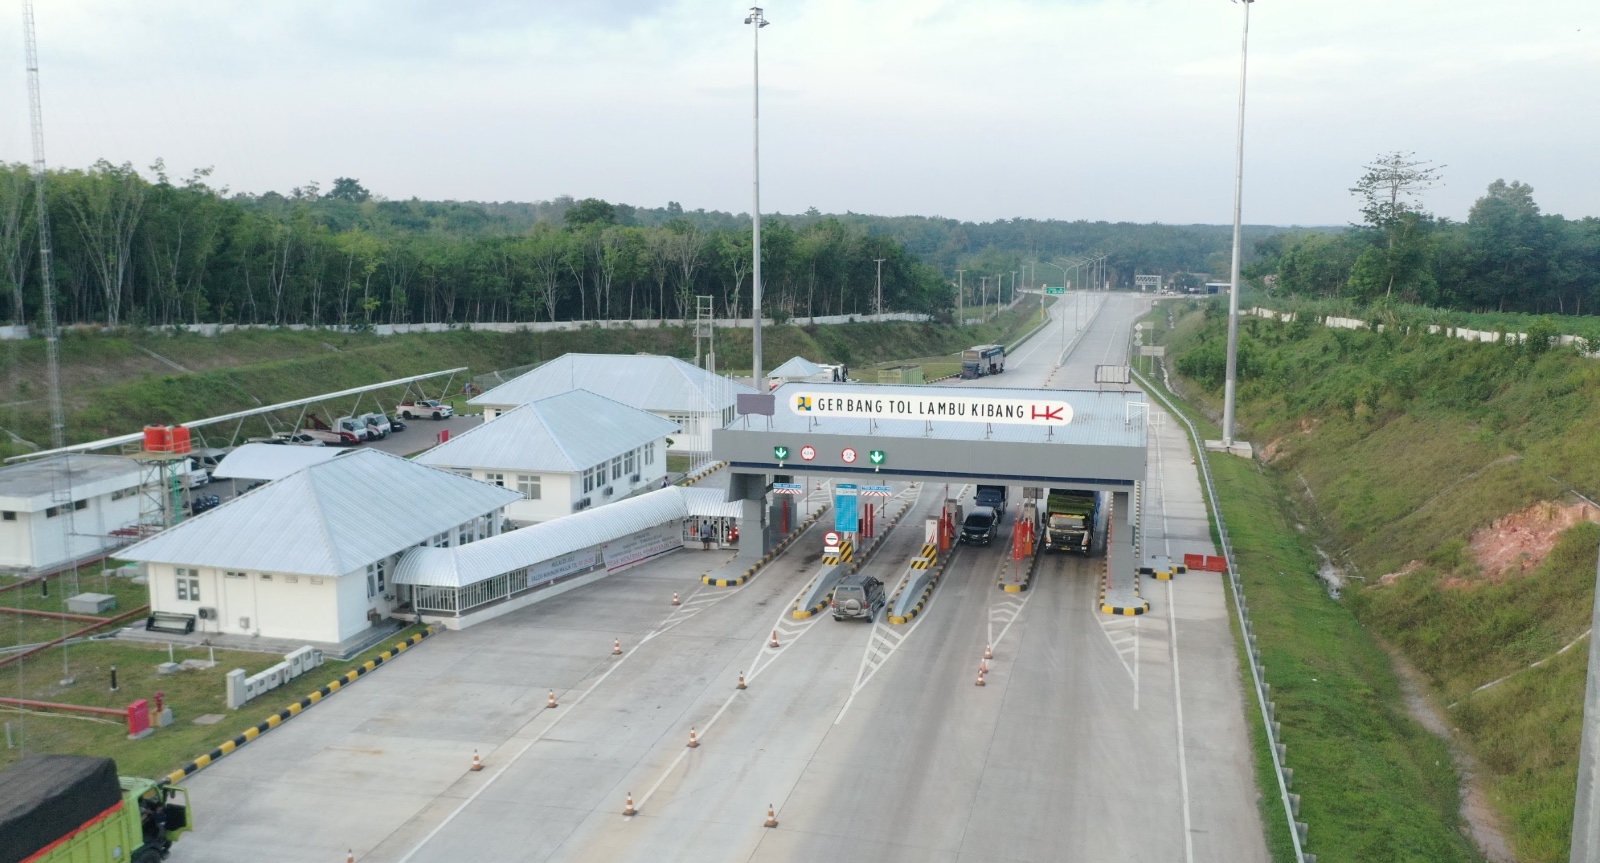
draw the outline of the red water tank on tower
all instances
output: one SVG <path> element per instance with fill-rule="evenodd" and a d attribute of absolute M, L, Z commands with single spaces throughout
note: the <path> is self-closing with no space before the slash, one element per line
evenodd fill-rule
<path fill-rule="evenodd" d="M 144 429 L 144 450 L 150 452 L 170 452 L 172 443 L 171 438 L 172 428 L 161 425 L 147 425 Z"/>
<path fill-rule="evenodd" d="M 182 454 L 191 452 L 192 448 L 190 429 L 183 426 L 175 426 L 170 429 L 171 453 Z"/>

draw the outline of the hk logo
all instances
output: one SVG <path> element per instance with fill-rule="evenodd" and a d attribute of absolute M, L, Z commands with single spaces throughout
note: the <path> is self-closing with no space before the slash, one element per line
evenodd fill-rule
<path fill-rule="evenodd" d="M 802 395 L 797 397 L 797 402 L 796 406 L 798 410 L 809 411 L 813 410 L 813 402 L 812 397 Z"/>
<path fill-rule="evenodd" d="M 1031 406 L 1031 419 L 1042 419 L 1063 422 L 1065 421 L 1061 407 L 1044 407 L 1036 406 Z"/>

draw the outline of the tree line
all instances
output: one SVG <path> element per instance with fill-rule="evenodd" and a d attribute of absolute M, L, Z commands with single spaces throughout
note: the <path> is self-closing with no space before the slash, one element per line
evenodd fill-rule
<path fill-rule="evenodd" d="M 86 169 L 51 170 L 44 185 L 52 235 L 58 318 L 64 323 L 167 325 L 208 322 L 363 327 L 378 323 L 693 318 L 698 295 L 712 295 L 718 317 L 751 315 L 751 239 L 747 224 L 717 224 L 676 204 L 654 211 L 589 199 L 552 206 L 382 200 L 350 178 L 337 178 L 325 193 L 317 184 L 258 195 L 234 194 L 210 185 L 206 169 L 173 179 L 159 161 L 142 174 L 132 166 L 101 161 Z M 939 314 L 955 304 L 947 280 L 893 237 L 836 219 L 820 218 L 798 225 L 776 218 L 763 231 L 763 304 L 765 315 L 785 318 L 877 312 L 880 265 L 883 310 Z M 6 165 L 0 173 L 0 318 L 23 323 L 36 321 L 41 303 L 34 181 L 26 165 Z"/>
<path fill-rule="evenodd" d="M 1471 311 L 1579 314 L 1600 312 L 1600 218 L 1572 219 L 1542 212 L 1528 184 L 1495 180 L 1471 208 L 1464 223 L 1436 216 L 1422 207 L 1423 194 L 1441 181 L 1441 168 L 1402 151 L 1377 157 L 1351 190 L 1361 202 L 1362 222 L 1343 232 L 1288 232 L 1264 238 L 1255 243 L 1257 258 L 1245 273 L 1270 293 L 1319 298 L 1340 298 L 1361 303 L 1392 301 Z"/>

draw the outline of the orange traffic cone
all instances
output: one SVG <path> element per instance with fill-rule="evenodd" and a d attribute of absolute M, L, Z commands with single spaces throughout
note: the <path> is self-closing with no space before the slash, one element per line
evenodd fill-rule
<path fill-rule="evenodd" d="M 981 687 L 986 685 L 985 680 L 985 674 L 981 667 L 975 682 L 975 685 Z"/>
<path fill-rule="evenodd" d="M 555 696 L 553 690 L 550 690 L 549 693 L 546 708 L 556 708 L 558 704 Z"/>
<path fill-rule="evenodd" d="M 740 690 L 746 689 L 747 687 L 744 674 L 741 672 L 739 675 L 738 682 L 736 688 Z"/>
<path fill-rule="evenodd" d="M 353 852 L 353 849 L 350 849 L 347 854 L 347 863 L 354 863 L 355 859 Z"/>
<path fill-rule="evenodd" d="M 689 740 L 687 746 L 689 748 L 697 748 L 699 744 L 695 730 L 692 726 L 689 733 Z"/>
<path fill-rule="evenodd" d="M 769 647 L 774 649 L 778 648 L 780 645 L 775 629 L 771 635 Z"/>
<path fill-rule="evenodd" d="M 471 768 L 472 771 L 482 771 L 482 762 L 477 750 L 474 751 Z"/>
<path fill-rule="evenodd" d="M 626 804 L 623 813 L 626 816 L 633 816 L 638 814 L 631 796 L 631 792 L 628 792 L 626 800 Z"/>
<path fill-rule="evenodd" d="M 674 606 L 678 606 L 681 604 L 677 592 L 674 592 L 671 604 Z"/>
<path fill-rule="evenodd" d="M 769 810 L 767 818 L 763 826 L 769 828 L 775 828 L 779 825 L 775 815 L 775 808 L 769 803 Z"/>
<path fill-rule="evenodd" d="M 987 660 L 980 660 L 980 673 L 987 675 Z"/>
<path fill-rule="evenodd" d="M 993 659 L 992 644 L 986 644 L 984 655 L 984 660 Z"/>
<path fill-rule="evenodd" d="M 620 643 L 620 639 L 614 639 L 613 655 L 621 655 L 623 652 Z"/>

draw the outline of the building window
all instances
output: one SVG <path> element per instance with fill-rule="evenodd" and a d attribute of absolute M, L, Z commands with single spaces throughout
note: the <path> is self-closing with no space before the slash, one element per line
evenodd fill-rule
<path fill-rule="evenodd" d="M 526 500 L 541 500 L 541 477 L 537 475 L 524 475 L 517 475 L 517 490 Z"/>
<path fill-rule="evenodd" d="M 111 495 L 111 500 L 115 501 L 133 497 L 139 493 L 139 486 L 113 491 Z"/>
<path fill-rule="evenodd" d="M 371 600 L 385 590 L 387 557 L 366 566 L 367 583 L 367 598 Z"/>
<path fill-rule="evenodd" d="M 606 465 L 603 463 L 584 471 L 583 477 L 583 491 L 587 494 L 605 482 L 605 475 Z"/>
<path fill-rule="evenodd" d="M 224 571 L 224 578 L 243 579 L 247 577 L 246 573 L 233 571 Z"/>
<path fill-rule="evenodd" d="M 298 577 L 296 576 L 289 575 L 285 577 L 286 583 L 298 583 Z"/>
<path fill-rule="evenodd" d="M 45 514 L 47 518 L 54 518 L 60 515 L 62 511 L 62 507 L 50 507 L 45 510 Z"/>
<path fill-rule="evenodd" d="M 259 576 L 261 581 L 272 581 L 273 579 L 272 575 L 267 573 L 263 573 Z"/>
<path fill-rule="evenodd" d="M 449 546 L 449 531 L 445 531 L 433 536 L 429 544 L 434 547 L 439 548 L 443 548 Z"/>
<path fill-rule="evenodd" d="M 502 473 L 486 473 L 485 476 L 486 481 L 501 487 L 505 487 L 505 475 Z"/>
<path fill-rule="evenodd" d="M 648 466 L 654 464 L 655 448 L 655 443 L 653 442 L 643 447 L 643 463 Z"/>
<path fill-rule="evenodd" d="M 73 502 L 73 509 L 79 511 L 87 509 L 89 500 L 86 499 Z"/>
<path fill-rule="evenodd" d="M 201 598 L 200 591 L 200 583 L 195 570 L 180 568 L 176 568 L 176 594 L 178 600 L 198 602 Z"/>
<path fill-rule="evenodd" d="M 638 449 L 636 448 L 626 453 L 624 457 L 624 472 L 631 475 L 637 471 L 637 455 Z"/>
<path fill-rule="evenodd" d="M 622 459 L 619 455 L 611 460 L 611 479 L 614 480 L 620 479 L 622 475 Z"/>
<path fill-rule="evenodd" d="M 3 514 L 0 514 L 0 520 L 9 521 L 17 521 L 17 513 L 14 511 L 3 511 Z"/>

